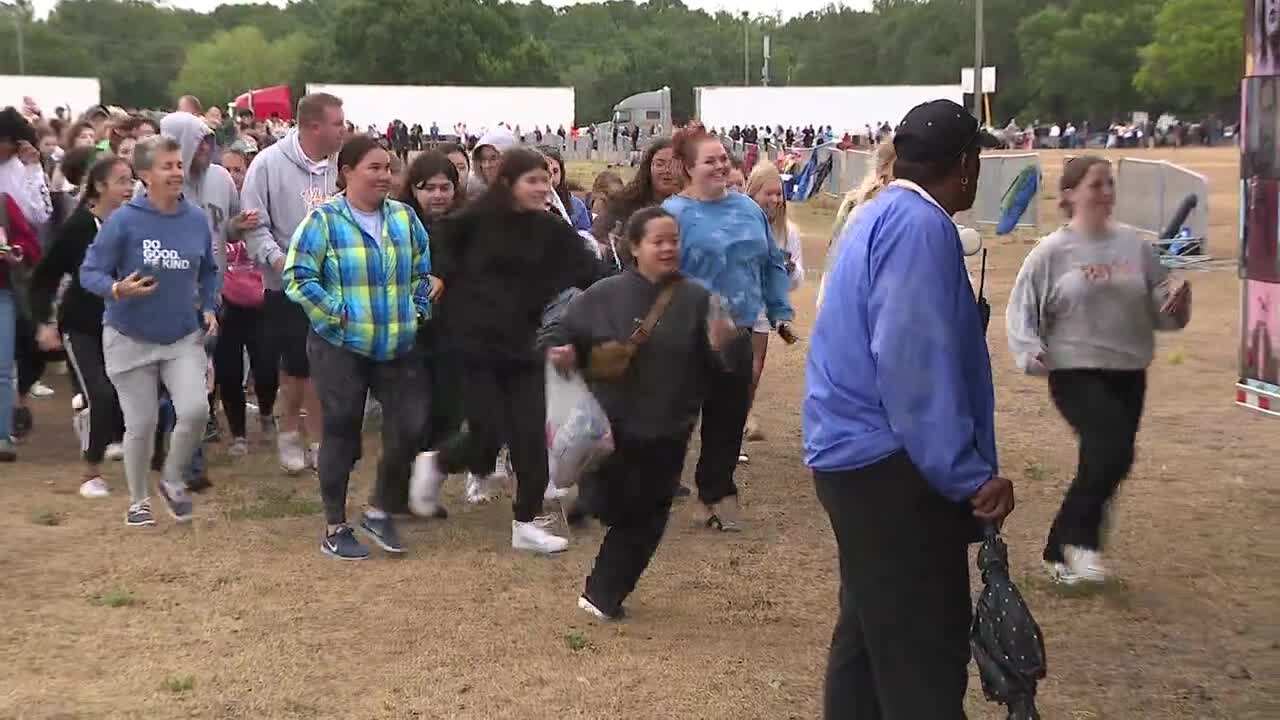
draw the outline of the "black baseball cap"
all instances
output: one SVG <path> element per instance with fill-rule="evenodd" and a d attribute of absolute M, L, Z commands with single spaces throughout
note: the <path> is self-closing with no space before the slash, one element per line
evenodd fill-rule
<path fill-rule="evenodd" d="M 895 130 L 894 145 L 897 156 L 903 160 L 922 163 L 947 162 L 954 160 L 967 150 L 974 147 L 985 149 L 999 147 L 1000 143 L 995 137 L 981 128 L 979 122 L 967 109 L 950 100 L 940 99 L 917 105 L 909 111 Z"/>

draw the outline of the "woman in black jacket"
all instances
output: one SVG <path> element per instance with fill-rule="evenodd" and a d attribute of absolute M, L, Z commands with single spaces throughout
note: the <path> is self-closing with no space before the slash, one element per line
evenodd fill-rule
<path fill-rule="evenodd" d="M 123 431 L 123 419 L 115 390 L 106 373 L 102 344 L 102 319 L 105 301 L 81 287 L 79 268 L 102 223 L 118 208 L 132 197 L 134 178 L 129 164 L 121 158 L 109 156 L 97 161 L 88 172 L 80 204 L 62 226 L 33 275 L 30 296 L 33 318 L 51 318 L 53 302 L 64 276 L 70 276 L 71 280 L 58 308 L 57 326 L 42 323 L 37 330 L 37 339 L 42 349 L 48 351 L 63 347 L 78 379 L 88 406 L 88 430 L 81 439 L 85 471 L 79 494 L 87 498 L 107 497 L 109 489 L 99 470 L 107 448 Z"/>
<path fill-rule="evenodd" d="M 447 217 L 462 206 L 461 180 L 455 164 L 443 153 L 432 150 L 418 155 L 408 168 L 404 183 L 396 199 L 412 208 L 428 233 L 433 276 L 440 285 L 440 293 L 444 292 L 442 277 L 451 272 L 449 249 L 444 237 Z M 462 421 L 462 404 L 458 360 L 443 338 L 441 305 L 438 301 L 433 307 L 432 317 L 419 327 L 417 339 L 430 380 L 429 417 L 421 448 L 425 451 L 438 446 L 460 428 Z M 388 480 L 388 497 L 393 498 L 388 513 L 405 514 L 409 512 L 409 478 Z M 448 514 L 437 501 L 433 517 L 443 518 Z"/>
<path fill-rule="evenodd" d="M 439 309 L 448 343 L 458 355 L 467 432 L 456 433 L 434 452 L 422 454 L 411 482 L 410 505 L 416 515 L 436 514 L 439 488 L 446 474 L 466 469 L 478 475 L 492 471 L 501 445 L 509 446 L 517 481 L 512 537 L 513 548 L 544 553 L 561 552 L 568 542 L 535 524 L 549 479 L 545 439 L 545 361 L 534 345 L 542 310 L 551 299 L 569 287 L 587 288 L 598 275 L 597 261 L 571 227 L 545 210 L 551 183 L 546 161 L 539 153 L 519 148 L 505 153 L 492 186 L 474 204 L 445 222 L 444 239 L 452 267 L 441 276 L 446 288 Z"/>

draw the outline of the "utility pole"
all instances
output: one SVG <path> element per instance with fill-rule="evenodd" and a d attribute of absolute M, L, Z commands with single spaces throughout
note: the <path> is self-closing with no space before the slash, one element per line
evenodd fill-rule
<path fill-rule="evenodd" d="M 749 59 L 749 13 L 743 10 L 742 15 L 744 26 L 744 86 L 750 86 Z"/>
<path fill-rule="evenodd" d="M 761 77 L 761 85 L 766 88 L 769 84 L 769 72 L 770 50 L 771 40 L 770 35 L 766 34 L 763 37 L 763 61 Z"/>
<path fill-rule="evenodd" d="M 983 124 L 983 89 L 982 76 L 984 48 L 984 13 L 983 0 L 975 0 L 975 49 L 973 111 L 975 117 L 979 119 L 980 125 Z"/>

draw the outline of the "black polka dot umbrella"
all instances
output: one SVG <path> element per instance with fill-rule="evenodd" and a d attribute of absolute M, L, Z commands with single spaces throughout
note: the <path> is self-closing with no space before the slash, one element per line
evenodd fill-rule
<path fill-rule="evenodd" d="M 987 699 L 1008 706 L 1008 720 L 1036 720 L 1040 718 L 1035 705 L 1036 683 L 1046 675 L 1046 661 L 1042 633 L 1019 591 L 1009 576 L 1007 547 L 994 526 L 988 524 L 977 562 L 985 586 L 976 603 L 970 638 L 971 649 Z"/>

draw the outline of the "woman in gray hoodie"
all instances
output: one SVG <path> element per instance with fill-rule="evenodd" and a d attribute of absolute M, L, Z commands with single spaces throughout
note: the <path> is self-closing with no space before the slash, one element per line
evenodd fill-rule
<path fill-rule="evenodd" d="M 626 343 L 665 292 L 670 294 L 666 306 L 648 336 L 637 346 L 624 372 L 615 378 L 589 376 L 590 387 L 609 417 L 616 450 L 596 473 L 595 512 L 608 529 L 577 605 L 602 620 L 622 617 L 622 604 L 649 563 L 663 535 L 709 374 L 723 372 L 718 350 L 735 332 L 732 323 L 715 321 L 717 304 L 706 289 L 680 275 L 680 239 L 675 219 L 660 207 L 636 211 L 626 226 L 625 238 L 636 263 L 621 274 L 599 281 L 570 302 L 547 357 L 563 371 L 589 367 L 592 350 L 610 341 Z"/>

